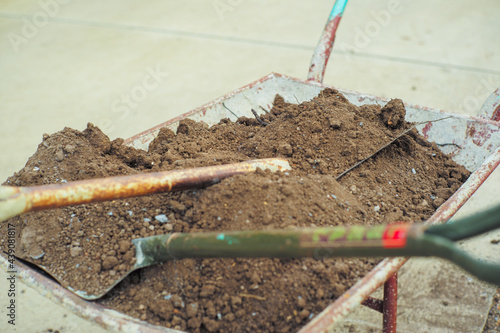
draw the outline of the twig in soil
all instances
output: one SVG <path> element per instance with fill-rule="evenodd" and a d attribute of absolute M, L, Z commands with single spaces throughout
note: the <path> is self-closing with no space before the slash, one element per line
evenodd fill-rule
<path fill-rule="evenodd" d="M 265 112 L 268 114 L 272 114 L 267 110 L 263 108 L 263 107 L 259 105 L 259 109 L 260 108 Z"/>
<path fill-rule="evenodd" d="M 346 174 L 354 169 L 369 159 L 373 157 L 379 153 L 381 151 L 392 144 L 400 138 L 415 128 L 416 124 L 400 134 L 398 136 L 388 143 L 380 148 L 372 154 L 364 159 L 358 162 L 354 165 L 349 168 L 336 177 L 336 181 L 342 177 Z"/>
<path fill-rule="evenodd" d="M 251 298 L 256 299 L 261 301 L 265 301 L 266 299 L 265 297 L 249 294 L 239 294 L 240 297 Z"/>
<path fill-rule="evenodd" d="M 270 111 L 266 110 L 266 109 L 259 105 L 260 110 L 261 109 L 268 114 L 271 115 Z M 251 104 L 253 104 L 251 100 L 244 94 L 243 95 L 247 101 Z"/>
<path fill-rule="evenodd" d="M 461 149 L 463 148 L 459 145 L 455 143 L 436 143 L 437 146 L 450 146 L 448 145 L 454 146 L 460 149 Z"/>
<path fill-rule="evenodd" d="M 435 122 L 447 119 L 452 117 L 453 116 L 448 116 L 446 117 L 430 121 L 425 121 L 417 123 L 414 124 L 414 125 L 397 136 L 391 141 L 385 145 L 380 148 L 372 154 L 364 159 L 358 162 L 354 165 L 350 167 L 335 178 L 337 180 L 344 176 L 346 174 L 354 169 L 369 159 L 375 156 L 381 151 L 391 145 L 400 138 L 408 133 L 416 127 L 416 126 L 424 124 L 431 122 Z"/>
<path fill-rule="evenodd" d="M 223 107 L 226 109 L 234 116 L 238 119 L 240 117 L 238 116 L 226 106 L 224 102 L 222 102 Z"/>
<path fill-rule="evenodd" d="M 257 120 L 262 126 L 266 126 L 270 124 L 266 122 L 261 119 L 258 115 L 254 109 L 251 109 L 251 111 L 254 115 Z"/>

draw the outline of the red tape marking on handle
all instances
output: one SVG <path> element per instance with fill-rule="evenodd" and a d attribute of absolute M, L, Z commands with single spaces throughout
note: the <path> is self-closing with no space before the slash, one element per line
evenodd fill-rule
<path fill-rule="evenodd" d="M 406 223 L 401 223 L 397 224 L 392 224 L 387 226 L 385 230 L 382 239 L 384 249 L 385 248 L 402 248 L 406 246 L 408 231 L 411 225 Z"/>

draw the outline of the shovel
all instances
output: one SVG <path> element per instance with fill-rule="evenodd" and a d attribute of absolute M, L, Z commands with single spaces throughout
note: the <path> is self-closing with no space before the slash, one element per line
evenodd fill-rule
<path fill-rule="evenodd" d="M 268 158 L 237 163 L 180 170 L 139 174 L 125 176 L 86 180 L 46 185 L 24 187 L 0 186 L 0 222 L 26 212 L 50 209 L 87 203 L 135 197 L 157 193 L 182 190 L 207 186 L 217 183 L 225 178 L 240 174 L 252 173 L 258 169 L 267 170 L 274 172 L 292 170 L 289 164 L 285 159 L 275 158 Z M 36 265 L 58 280 L 51 268 L 40 265 Z M 4 248 L 6 253 L 13 262 L 15 253 L 11 248 Z M 89 299 L 97 299 L 103 295 L 83 297 Z M 80 295 L 85 295 L 85 292 L 76 292 Z M 58 281 L 65 286 L 64 281 Z"/>
<path fill-rule="evenodd" d="M 134 270 L 171 260 L 187 258 L 294 258 L 311 257 L 317 259 L 326 259 L 332 257 L 386 257 L 409 256 L 434 256 L 448 259 L 482 280 L 500 286 L 500 266 L 476 259 L 459 249 L 454 242 L 478 235 L 500 227 L 500 206 L 488 211 L 460 220 L 442 225 L 430 225 L 402 223 L 367 227 L 359 226 L 284 230 L 189 233 L 173 233 L 132 240 L 135 253 L 135 264 L 117 279 L 101 284 L 99 290 L 90 292 L 66 285 L 68 289 L 86 300 L 94 300 L 102 297 Z M 97 201 L 109 200 L 210 185 L 233 175 L 252 172 L 258 168 L 280 171 L 291 170 L 286 160 L 278 159 L 264 159 L 219 166 L 91 180 L 63 184 L 28 187 L 0 187 L 0 218 L 4 220 L 26 211 L 52 208 Z M 39 266 L 48 272 L 47 268 Z"/>
<path fill-rule="evenodd" d="M 254 172 L 258 168 L 274 172 L 292 170 L 289 164 L 285 159 L 275 158 L 268 158 L 231 164 L 161 172 L 137 174 L 125 176 L 86 180 L 46 185 L 25 187 L 0 186 L 0 222 L 26 212 L 62 207 L 93 202 L 105 201 L 140 196 L 163 192 L 176 191 L 207 186 L 217 183 L 222 179 L 239 174 Z"/>
<path fill-rule="evenodd" d="M 184 233 L 174 233 L 131 240 L 135 248 L 135 265 L 119 279 L 101 289 L 99 293 L 90 294 L 82 290 L 69 289 L 84 299 L 94 300 L 102 297 L 130 273 L 135 270 L 170 260 L 189 258 L 296 258 L 310 257 L 317 259 L 325 259 L 335 257 L 391 257 L 406 256 L 439 257 L 449 260 L 483 281 L 500 286 L 500 265 L 476 259 L 460 249 L 454 242 L 482 234 L 500 227 L 500 205 L 490 210 L 459 220 L 440 225 L 434 225 L 403 223 L 365 227 L 361 226 L 316 228 L 289 230 L 214 232 Z"/>

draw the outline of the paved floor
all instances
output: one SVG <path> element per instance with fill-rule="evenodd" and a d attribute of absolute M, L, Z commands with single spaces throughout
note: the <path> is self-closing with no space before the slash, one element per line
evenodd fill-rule
<path fill-rule="evenodd" d="M 43 134 L 58 131 L 66 126 L 82 130 L 88 121 L 100 126 L 111 138 L 131 136 L 222 95 L 274 71 L 305 79 L 311 55 L 332 5 L 332 0 L 282 0 L 270 1 L 200 0 L 140 2 L 131 0 L 113 1 L 41 0 L 37 1 L 5 0 L 0 3 L 0 137 L 0 179 L 4 179 L 21 168 L 40 142 Z M 407 102 L 440 108 L 451 112 L 475 115 L 485 98 L 500 84 L 499 20 L 500 4 L 497 0 L 351 0 L 344 15 L 324 80 L 326 84 L 387 97 L 398 97 Z M 97 331 L 28 288 L 20 286 L 25 291 L 20 297 L 18 332 L 46 332 L 50 329 L 68 332 Z M 499 170 L 462 211 L 478 209 L 500 202 L 493 194 L 499 183 Z M 8 326 L 1 306 L 0 332 L 13 328 Z M 0 299 L 4 299 L 5 279 L 2 271 L 0 277 Z M 478 292 L 490 292 L 491 288 L 479 285 Z M 441 307 L 434 309 L 437 318 Z M 147 92 L 138 96 L 138 90 Z"/>

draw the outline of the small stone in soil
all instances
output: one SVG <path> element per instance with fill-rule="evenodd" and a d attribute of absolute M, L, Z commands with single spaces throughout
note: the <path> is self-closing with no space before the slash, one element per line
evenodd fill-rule
<path fill-rule="evenodd" d="M 72 247 L 70 250 L 70 254 L 72 257 L 76 257 L 80 255 L 83 249 L 80 247 Z"/>
<path fill-rule="evenodd" d="M 165 214 L 160 214 L 155 216 L 155 219 L 161 223 L 165 223 L 170 221 L 169 220 Z"/>

